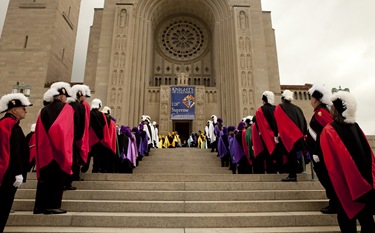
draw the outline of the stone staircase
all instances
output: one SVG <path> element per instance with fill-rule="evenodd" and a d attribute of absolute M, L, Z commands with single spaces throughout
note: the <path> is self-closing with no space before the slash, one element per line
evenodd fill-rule
<path fill-rule="evenodd" d="M 234 175 L 226 168 L 220 167 L 220 162 L 215 153 L 194 148 L 178 148 L 174 149 L 152 149 L 151 156 L 145 157 L 133 174 L 83 174 L 84 181 L 73 183 L 79 189 L 65 192 L 62 208 L 68 210 L 68 214 L 58 215 L 32 215 L 37 181 L 34 174 L 29 174 L 27 183 L 23 184 L 17 192 L 13 208 L 16 212 L 11 214 L 4 232 L 113 232 L 188 233 L 221 233 L 268 232 L 340 232 L 337 226 L 336 215 L 324 215 L 318 211 L 327 204 L 324 191 L 319 182 L 311 180 L 311 174 L 300 174 L 297 183 L 283 183 L 279 181 L 286 175 Z"/>

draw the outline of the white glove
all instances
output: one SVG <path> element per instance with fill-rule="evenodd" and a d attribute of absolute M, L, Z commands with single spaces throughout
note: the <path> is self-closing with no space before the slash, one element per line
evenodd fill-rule
<path fill-rule="evenodd" d="M 19 188 L 21 185 L 23 181 L 23 176 L 22 175 L 18 175 L 14 177 L 16 178 L 14 179 L 16 179 L 13 185 L 14 187 Z"/>
<path fill-rule="evenodd" d="M 279 143 L 279 141 L 278 137 L 274 137 L 274 139 L 275 143 Z"/>
<path fill-rule="evenodd" d="M 319 155 L 315 155 L 314 153 L 313 158 L 313 159 L 316 163 L 320 162 L 320 160 L 318 156 Z"/>

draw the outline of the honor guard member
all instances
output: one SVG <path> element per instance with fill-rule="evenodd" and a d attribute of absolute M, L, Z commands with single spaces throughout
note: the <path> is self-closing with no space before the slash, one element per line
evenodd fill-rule
<path fill-rule="evenodd" d="M 320 145 L 320 136 L 323 129 L 326 125 L 333 122 L 333 119 L 328 106 L 333 104 L 330 100 L 331 94 L 326 88 L 320 85 L 315 84 L 308 91 L 311 98 L 310 103 L 314 110 L 314 113 L 310 121 L 308 129 L 307 142 L 309 152 L 313 159 L 314 169 L 320 182 L 325 189 L 327 197 L 329 200 L 329 205 L 321 209 L 321 212 L 326 214 L 337 213 L 338 200 L 330 179 L 327 169 L 325 165 Z"/>
<path fill-rule="evenodd" d="M 274 103 L 274 93 L 270 91 L 265 91 L 262 95 L 263 106 L 259 107 L 256 112 L 257 127 L 258 127 L 261 139 L 265 149 L 262 154 L 266 163 L 266 173 L 276 173 L 278 169 L 276 168 L 279 167 L 280 169 L 281 165 L 280 164 L 282 160 L 281 156 L 278 152 L 277 147 L 278 142 L 279 144 L 278 137 L 278 131 L 276 121 L 274 115 L 275 108 Z"/>
<path fill-rule="evenodd" d="M 375 225 L 373 217 L 374 197 L 375 158 L 373 152 L 367 140 L 365 135 L 355 120 L 356 106 L 356 102 L 353 96 L 349 92 L 339 91 L 330 98 L 333 103 L 331 110 L 333 117 L 334 121 L 326 126 L 319 137 L 325 163 L 335 191 L 338 197 L 340 203 L 337 218 L 341 232 L 348 233 L 357 233 L 356 219 L 358 219 L 361 226 L 361 233 L 371 233 L 375 232 Z"/>
<path fill-rule="evenodd" d="M 86 109 L 83 103 L 86 97 L 86 87 L 83 85 L 76 85 L 71 88 L 72 92 L 72 96 L 67 100 L 74 110 L 74 132 L 73 155 L 73 160 L 72 167 L 73 175 L 69 176 L 65 179 L 64 190 L 74 190 L 77 188 L 72 186 L 73 179 L 77 181 L 82 180 L 80 177 L 80 166 L 84 165 L 87 161 L 89 145 L 88 144 L 88 130 L 89 112 L 88 108 L 88 114 L 86 113 Z"/>
<path fill-rule="evenodd" d="M 21 127 L 19 125 L 20 121 L 25 118 L 27 112 L 26 109 L 27 106 L 32 106 L 27 97 L 20 93 L 14 93 L 2 96 L 0 100 L 0 112 L 5 113 L 4 117 L 0 119 L 0 140 L 1 144 L 0 149 L 0 223 L 0 232 L 3 232 L 14 200 L 15 194 L 26 176 L 26 168 L 29 156 L 29 151 L 24 134 Z"/>
<path fill-rule="evenodd" d="M 71 88 L 69 84 L 65 82 L 58 82 L 51 85 L 50 89 L 50 93 L 53 97 L 53 101 L 42 109 L 38 117 L 35 134 L 36 136 L 36 169 L 38 182 L 35 201 L 34 214 L 62 214 L 68 212 L 61 208 L 64 184 L 64 181 L 67 175 L 72 175 L 73 142 L 74 138 L 74 110 L 67 102 L 67 98 L 71 96 Z"/>
<path fill-rule="evenodd" d="M 281 181 L 288 182 L 297 182 L 297 152 L 302 151 L 305 147 L 305 136 L 307 133 L 307 124 L 305 118 L 301 109 L 297 106 L 291 103 L 293 99 L 293 93 L 289 90 L 284 90 L 281 97 L 282 103 L 277 106 L 274 113 L 275 118 L 281 140 L 287 152 L 288 156 L 288 167 L 289 173 L 288 177 Z M 257 121 L 259 124 L 259 119 L 257 116 Z"/>

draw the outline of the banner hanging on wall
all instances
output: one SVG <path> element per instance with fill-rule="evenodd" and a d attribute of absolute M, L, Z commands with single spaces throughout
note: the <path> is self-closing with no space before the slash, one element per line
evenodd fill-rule
<path fill-rule="evenodd" d="M 194 120 L 195 116 L 195 87 L 187 86 L 180 87 L 178 86 L 172 86 L 171 89 L 171 119 L 174 120 Z"/>

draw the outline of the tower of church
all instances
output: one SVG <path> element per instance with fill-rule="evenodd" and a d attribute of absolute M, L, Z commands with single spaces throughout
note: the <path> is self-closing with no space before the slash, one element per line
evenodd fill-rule
<path fill-rule="evenodd" d="M 31 93 L 30 100 L 35 106 L 28 109 L 28 115 L 23 124 L 28 130 L 31 124 L 36 121 L 37 114 L 42 105 L 42 96 L 49 84 L 56 81 L 63 81 L 70 82 L 71 78 L 78 21 L 80 6 L 80 0 L 10 0 L 0 43 L 0 76 L 1 80 L 0 93 L 10 93 L 14 84 L 23 84 L 31 86 Z"/>
<path fill-rule="evenodd" d="M 91 31 L 85 79 L 85 83 L 90 85 L 95 95 L 111 108 L 114 116 L 120 124 L 137 125 L 142 114 L 150 115 L 152 119 L 159 123 L 159 132 L 165 132 L 183 128 L 192 131 L 202 130 L 212 114 L 222 117 L 226 124 L 237 124 L 242 117 L 254 114 L 256 109 L 261 103 L 261 93 L 267 89 L 280 94 L 280 85 L 274 32 L 271 25 L 270 12 L 262 12 L 260 0 L 106 0 L 103 9 L 96 9 L 94 24 Z M 191 117 L 174 118 L 173 94 L 174 86 L 195 92 L 189 100 L 194 104 L 184 106 L 195 108 Z M 176 102 L 176 106 L 182 103 Z M 180 82 L 182 77 L 184 82 Z"/>

